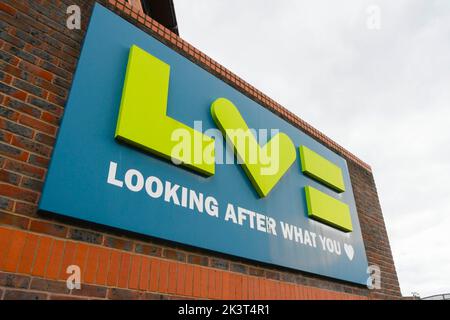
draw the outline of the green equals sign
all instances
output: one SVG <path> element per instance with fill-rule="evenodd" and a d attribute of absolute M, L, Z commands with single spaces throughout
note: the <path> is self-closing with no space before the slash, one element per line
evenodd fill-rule
<path fill-rule="evenodd" d="M 345 232 L 350 232 L 353 230 L 349 206 L 345 203 L 311 186 L 306 186 L 305 191 L 308 214 L 309 217 L 339 229 Z M 341 168 L 305 146 L 300 146 L 300 152 L 302 172 L 306 175 L 328 187 L 337 193 L 341 193 L 345 191 L 345 186 Z"/>

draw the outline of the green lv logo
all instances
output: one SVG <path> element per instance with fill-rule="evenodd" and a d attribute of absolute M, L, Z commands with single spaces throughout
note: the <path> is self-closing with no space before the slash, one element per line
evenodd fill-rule
<path fill-rule="evenodd" d="M 214 149 L 214 139 L 166 115 L 169 84 L 170 66 L 152 55 L 133 45 L 130 50 L 118 120 L 115 134 L 115 138 L 161 157 L 178 161 L 182 165 L 204 175 L 210 176 L 215 174 Z M 296 149 L 290 138 L 285 133 L 278 133 L 261 147 L 237 108 L 228 99 L 220 98 L 212 102 L 211 111 L 213 119 L 227 141 L 233 148 L 244 170 L 260 197 L 266 197 L 288 170 L 296 159 Z M 352 223 L 348 205 L 333 197 L 310 186 L 306 186 L 305 192 L 309 216 L 346 232 L 352 231 Z M 337 192 L 345 192 L 342 173 L 339 167 L 302 145 L 300 150 L 302 169 L 303 173 Z M 190 139 L 188 151 L 178 155 L 173 152 L 179 143 L 173 134 L 181 131 L 186 132 Z M 209 152 L 213 159 L 202 157 Z"/>

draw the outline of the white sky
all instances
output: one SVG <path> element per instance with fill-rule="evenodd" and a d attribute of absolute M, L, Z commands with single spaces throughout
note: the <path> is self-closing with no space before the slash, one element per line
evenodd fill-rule
<path fill-rule="evenodd" d="M 174 0 L 180 34 L 183 38 L 323 132 L 372 166 L 387 227 L 403 295 L 419 292 L 422 297 L 450 291 L 450 185 L 450 92 L 450 0 L 304 0 Z M 376 10 L 371 9 L 374 4 L 379 10 L 379 29 L 372 29 L 376 24 Z"/>

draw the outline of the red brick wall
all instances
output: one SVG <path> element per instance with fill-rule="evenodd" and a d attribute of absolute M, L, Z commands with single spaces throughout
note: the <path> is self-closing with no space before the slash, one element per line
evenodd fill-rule
<path fill-rule="evenodd" d="M 193 61 L 329 147 L 347 159 L 369 263 L 379 265 L 382 272 L 382 289 L 376 290 L 282 268 L 276 268 L 227 256 L 64 218 L 37 212 L 37 205 L 67 97 L 94 0 L 1 0 L 0 5 L 0 250 L 0 299 L 122 298 L 153 299 L 184 297 L 202 298 L 261 299 L 269 298 L 294 299 L 334 299 L 399 298 L 400 293 L 396 272 L 373 177 L 369 166 L 253 87 L 156 22 L 117 0 L 99 1 L 143 30 L 151 34 Z M 65 284 L 65 267 L 71 264 L 82 266 L 82 289 L 68 290 Z M 82 8 L 82 30 L 70 30 L 66 28 L 66 7 L 76 3 Z"/>

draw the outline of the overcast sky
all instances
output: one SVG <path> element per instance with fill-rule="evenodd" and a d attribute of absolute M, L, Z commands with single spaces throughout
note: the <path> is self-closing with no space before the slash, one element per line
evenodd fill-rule
<path fill-rule="evenodd" d="M 424 296 L 450 291 L 450 0 L 388 0 L 382 1 L 338 0 L 174 0 L 180 33 L 183 38 L 323 132 L 372 166 L 403 295 L 410 295 L 414 290 Z"/>

